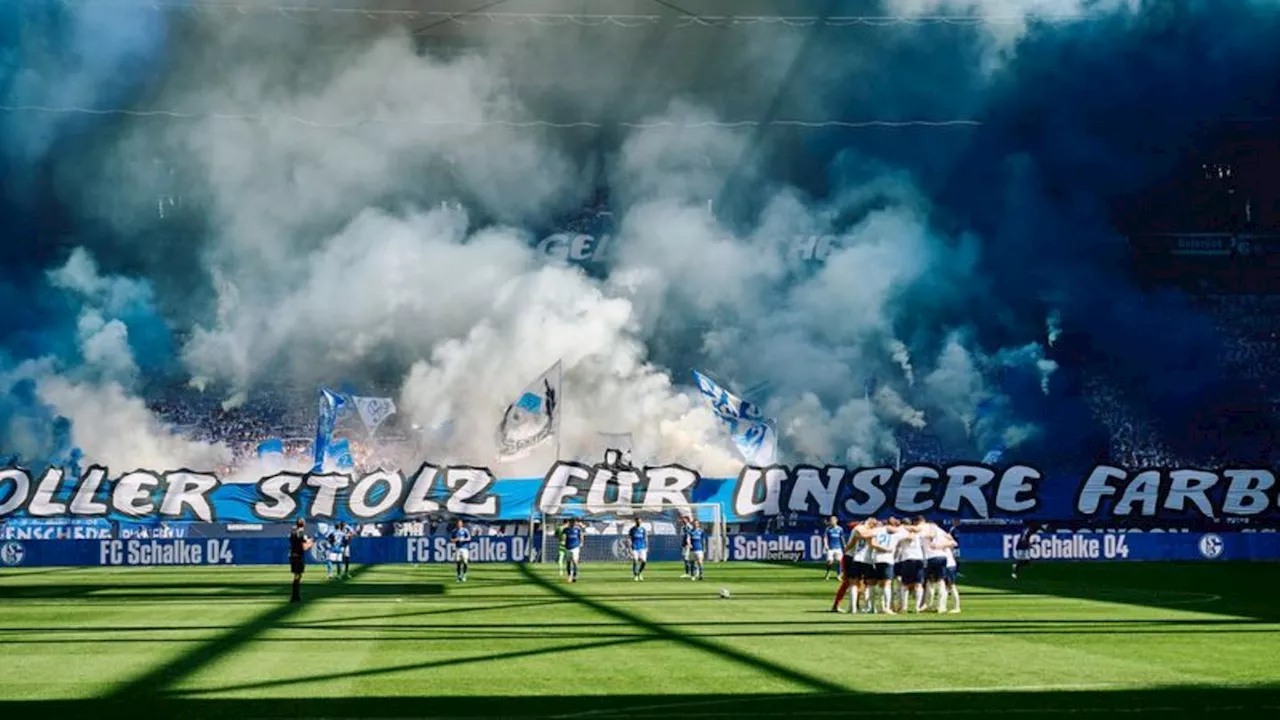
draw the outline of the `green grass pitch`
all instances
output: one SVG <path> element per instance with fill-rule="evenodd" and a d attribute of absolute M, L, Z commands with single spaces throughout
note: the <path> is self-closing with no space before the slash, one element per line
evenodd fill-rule
<path fill-rule="evenodd" d="M 852 616 L 827 613 L 835 586 L 814 566 L 741 563 L 709 566 L 705 583 L 678 579 L 679 564 L 651 565 L 646 583 L 634 583 L 623 563 L 587 563 L 580 584 L 566 585 L 546 566 L 476 565 L 467 584 L 454 584 L 451 566 L 361 566 L 349 582 L 327 583 L 321 566 L 308 568 L 302 605 L 287 604 L 287 568 L 15 569 L 0 571 L 0 717 L 459 717 L 666 718 L 966 716 L 1199 716 L 1238 712 L 1273 718 L 1280 709 L 1280 585 L 1276 565 L 1065 564 L 1033 566 L 1015 583 L 1004 565 L 968 565 L 962 579 L 962 615 Z"/>

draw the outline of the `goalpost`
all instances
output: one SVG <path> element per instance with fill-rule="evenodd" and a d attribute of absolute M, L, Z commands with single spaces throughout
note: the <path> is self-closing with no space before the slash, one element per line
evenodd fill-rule
<path fill-rule="evenodd" d="M 580 556 L 584 562 L 615 561 L 629 561 L 628 531 L 638 517 L 648 532 L 649 561 L 680 561 L 683 557 L 682 537 L 679 530 L 681 518 L 697 519 L 706 534 L 705 555 L 707 562 L 727 560 L 727 533 L 720 504 L 697 503 L 678 506 L 665 506 L 656 511 L 641 504 L 619 506 L 604 512 L 589 512 L 587 506 L 565 506 L 559 513 L 537 514 L 531 520 L 531 527 L 536 527 L 535 540 L 540 537 L 540 562 L 554 564 L 557 560 L 557 530 L 570 518 L 575 518 L 585 529 Z"/>

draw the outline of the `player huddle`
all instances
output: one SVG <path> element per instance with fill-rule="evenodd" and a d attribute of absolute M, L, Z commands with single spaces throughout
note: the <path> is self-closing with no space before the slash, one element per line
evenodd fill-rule
<path fill-rule="evenodd" d="M 885 522 L 870 518 L 850 525 L 848 540 L 835 517 L 831 517 L 824 531 L 828 579 L 834 565 L 839 565 L 841 582 L 831 607 L 832 612 L 846 612 L 840 605 L 851 589 L 849 613 L 960 612 L 960 597 L 956 582 L 956 551 L 958 544 L 953 536 L 936 524 L 919 517 L 906 524 L 894 517 Z"/>

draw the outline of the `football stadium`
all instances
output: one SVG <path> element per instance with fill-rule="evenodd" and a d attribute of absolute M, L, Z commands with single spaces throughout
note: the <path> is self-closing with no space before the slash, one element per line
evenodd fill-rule
<path fill-rule="evenodd" d="M 0 712 L 5 717 L 357 718 L 1182 717 L 1280 714 L 1280 485 L 1280 0 L 0 0 L 0 598 Z"/>

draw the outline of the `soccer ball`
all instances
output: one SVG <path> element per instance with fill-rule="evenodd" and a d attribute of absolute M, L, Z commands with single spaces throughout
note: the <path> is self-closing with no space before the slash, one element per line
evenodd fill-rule
<path fill-rule="evenodd" d="M 730 591 L 726 588 L 720 588 L 719 594 L 722 599 L 730 599 L 731 595 Z"/>

